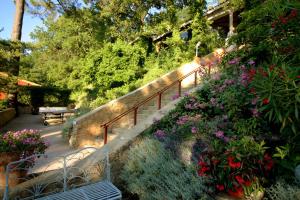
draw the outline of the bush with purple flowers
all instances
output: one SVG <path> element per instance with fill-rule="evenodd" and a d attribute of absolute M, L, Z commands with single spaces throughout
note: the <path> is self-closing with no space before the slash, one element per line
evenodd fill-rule
<path fill-rule="evenodd" d="M 18 131 L 14 132 L 13 131 L 9 131 L 3 134 L 1 134 L 0 139 L 0 152 L 3 153 L 13 152 L 18 154 L 23 157 L 27 157 L 32 155 L 35 154 L 39 154 L 44 153 L 49 144 L 41 138 L 41 136 L 38 130 L 28 129 Z"/>

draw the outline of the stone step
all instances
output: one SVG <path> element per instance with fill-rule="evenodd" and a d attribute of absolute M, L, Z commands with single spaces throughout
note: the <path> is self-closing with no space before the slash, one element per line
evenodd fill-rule
<path fill-rule="evenodd" d="M 155 99 L 155 101 L 148 102 L 147 104 L 142 106 L 138 109 L 137 118 L 137 123 L 141 123 L 140 122 L 145 120 L 146 119 L 152 114 L 158 110 L 157 105 L 157 99 Z M 134 128 L 134 120 L 132 115 L 132 118 L 127 119 L 123 122 L 112 125 L 109 128 L 108 132 L 110 136 L 108 137 L 112 138 L 117 137 L 114 135 L 117 135 L 122 132 L 128 130 L 130 130 L 133 126 Z M 163 107 L 167 105 L 173 101 L 173 97 L 178 94 L 177 93 L 177 88 L 173 90 L 172 89 L 163 93 L 161 102 L 162 106 Z M 182 96 L 183 96 L 185 92 L 189 91 L 192 87 L 190 88 L 182 88 Z"/>
<path fill-rule="evenodd" d="M 111 133 L 114 135 L 117 134 L 119 134 L 123 131 L 131 129 L 133 127 L 128 127 L 130 128 L 113 128 Z"/>
<path fill-rule="evenodd" d="M 144 119 L 149 116 L 149 115 L 141 113 L 138 113 L 137 116 L 137 120 L 140 121 L 143 119 Z"/>
<path fill-rule="evenodd" d="M 145 107 L 142 109 L 140 111 L 141 114 L 146 114 L 150 112 L 154 112 L 159 109 L 158 108 L 157 106 L 147 106 L 149 107 Z"/>

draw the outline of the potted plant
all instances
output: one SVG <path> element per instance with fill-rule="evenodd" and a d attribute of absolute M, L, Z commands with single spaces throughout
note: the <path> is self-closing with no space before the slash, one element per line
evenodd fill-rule
<path fill-rule="evenodd" d="M 22 159 L 31 156 L 35 154 L 43 154 L 48 146 L 47 142 L 43 141 L 39 132 L 39 131 L 31 129 L 26 129 L 14 132 L 10 131 L 4 134 L 0 134 L 0 188 L 5 188 L 5 170 L 8 163 Z M 18 184 L 19 182 L 18 176 L 26 175 L 26 170 L 21 171 L 14 171 L 14 175 L 10 175 L 9 185 L 12 186 Z M 31 166 L 27 166 L 30 164 L 26 164 L 26 166 L 22 166 L 22 168 L 27 169 L 32 166 L 35 162 L 32 162 Z"/>

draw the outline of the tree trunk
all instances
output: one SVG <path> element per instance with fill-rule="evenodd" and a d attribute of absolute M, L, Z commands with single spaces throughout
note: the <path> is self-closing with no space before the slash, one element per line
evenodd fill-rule
<path fill-rule="evenodd" d="M 16 0 L 16 10 L 14 19 L 12 35 L 12 41 L 20 41 L 21 39 L 22 32 L 23 18 L 24 14 L 25 0 Z"/>
<path fill-rule="evenodd" d="M 22 32 L 23 18 L 24 14 L 25 0 L 16 0 L 16 8 L 14 20 L 12 34 L 11 40 L 14 42 L 20 42 L 21 40 Z M 18 76 L 19 74 L 19 67 L 20 53 L 21 49 L 17 50 L 17 54 L 14 59 L 16 64 L 9 70 L 13 75 Z"/>
<path fill-rule="evenodd" d="M 16 9 L 15 14 L 11 39 L 14 42 L 19 42 L 21 41 L 22 31 L 23 20 L 25 4 L 25 0 L 16 0 Z M 18 76 L 19 74 L 19 65 L 20 61 L 21 49 L 16 49 L 17 53 L 18 54 L 14 57 L 15 61 L 15 65 L 9 70 L 14 76 Z M 16 109 L 16 113 L 18 117 L 19 114 L 18 109 L 18 102 L 17 98 L 18 92 L 16 91 L 13 95 L 12 103 L 14 108 Z"/>

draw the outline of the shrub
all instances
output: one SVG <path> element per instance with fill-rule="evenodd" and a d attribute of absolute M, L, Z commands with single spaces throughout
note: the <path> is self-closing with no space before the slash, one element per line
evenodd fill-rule
<path fill-rule="evenodd" d="M 0 100 L 0 111 L 6 109 L 8 106 L 8 101 L 6 100 Z"/>
<path fill-rule="evenodd" d="M 91 110 L 90 108 L 86 107 L 82 106 L 84 107 L 79 108 L 72 117 L 68 118 L 66 122 L 64 123 L 63 127 L 62 134 L 65 139 L 69 139 L 71 135 L 70 135 L 72 131 L 73 125 L 74 120 L 79 117 L 87 113 Z"/>
<path fill-rule="evenodd" d="M 30 156 L 34 154 L 39 154 L 44 153 L 48 145 L 41 137 L 41 136 L 37 130 L 29 129 L 25 129 L 23 130 L 14 132 L 10 131 L 0 136 L 0 152 L 7 153 L 11 152 L 19 154 L 21 158 L 24 158 Z"/>
<path fill-rule="evenodd" d="M 273 168 L 274 162 L 269 154 L 265 153 L 266 147 L 264 146 L 264 142 L 258 143 L 254 141 L 252 137 L 244 137 L 239 140 L 232 140 L 227 143 L 223 144 L 224 136 L 222 131 L 218 131 L 216 135 L 222 142 L 215 140 L 213 150 L 210 152 L 204 152 L 200 154 L 200 159 L 198 163 L 199 167 L 198 174 L 203 177 L 205 177 L 213 183 L 209 185 L 215 187 L 216 191 L 222 192 L 226 191 L 230 195 L 236 197 L 242 197 L 245 195 L 250 195 L 250 193 L 261 189 L 260 185 L 265 181 L 265 177 L 270 177 Z"/>
<path fill-rule="evenodd" d="M 266 190 L 267 198 L 267 199 L 274 200 L 299 200 L 300 198 L 300 187 L 298 186 L 293 186 L 279 181 Z"/>
<path fill-rule="evenodd" d="M 202 179 L 198 177 L 192 167 L 188 168 L 184 167 L 182 163 L 172 157 L 172 156 L 168 151 L 164 149 L 161 143 L 152 139 L 145 139 L 143 142 L 130 149 L 127 163 L 125 163 L 121 178 L 128 184 L 128 188 L 130 192 L 138 194 L 141 199 L 171 199 L 169 200 L 178 199 L 190 199 L 205 198 L 206 194 L 203 192 L 205 188 Z"/>

